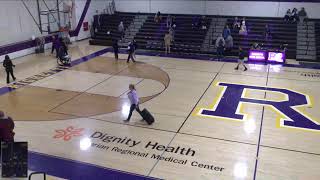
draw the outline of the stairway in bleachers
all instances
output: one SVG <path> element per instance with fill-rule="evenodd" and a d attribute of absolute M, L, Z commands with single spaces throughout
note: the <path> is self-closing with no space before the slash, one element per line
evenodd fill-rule
<path fill-rule="evenodd" d="M 125 31 L 125 34 L 123 40 L 120 41 L 119 44 L 120 47 L 127 47 L 129 43 L 130 42 L 132 41 L 143 25 L 148 17 L 148 15 L 138 14 L 137 14 L 131 23 Z"/>
<path fill-rule="evenodd" d="M 223 31 L 224 27 L 227 22 L 227 18 L 219 18 L 216 17 L 212 18 L 210 27 L 209 28 L 206 36 L 204 41 L 202 45 L 202 50 L 203 52 L 212 53 L 216 52 L 215 41 L 219 36 L 219 35 L 223 33 Z"/>
<path fill-rule="evenodd" d="M 105 14 L 100 15 L 100 28 L 99 26 L 97 32 L 94 33 L 94 37 L 91 38 L 93 39 L 88 42 L 93 45 L 101 45 L 108 46 L 112 45 L 112 38 L 115 38 L 120 39 L 120 34 L 118 31 L 118 26 L 121 21 L 123 22 L 126 31 L 132 22 L 135 17 L 135 14 L 129 13 L 121 13 L 117 12 L 117 13 L 111 15 Z"/>
<path fill-rule="evenodd" d="M 297 28 L 297 52 L 296 59 L 299 61 L 316 61 L 316 50 L 315 31 L 315 23 L 312 21 L 305 23 L 298 23 Z"/>
<path fill-rule="evenodd" d="M 207 29 L 193 29 L 192 27 L 193 19 L 194 15 L 174 15 L 175 19 L 176 25 L 174 36 L 174 41 L 171 48 L 171 51 L 177 53 L 201 53 L 201 48 L 207 32 Z M 154 22 L 154 14 L 149 14 L 148 18 L 140 30 L 137 34 L 135 38 L 140 48 L 151 50 L 157 50 L 164 51 L 164 36 L 166 32 L 170 29 L 167 27 L 166 20 L 167 15 L 163 15 L 162 21 L 159 23 Z M 210 18 L 206 18 L 208 28 L 210 25 Z"/>

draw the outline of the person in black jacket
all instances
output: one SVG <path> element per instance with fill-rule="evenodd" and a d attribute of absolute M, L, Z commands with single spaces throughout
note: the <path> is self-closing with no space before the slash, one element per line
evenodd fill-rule
<path fill-rule="evenodd" d="M 114 51 L 115 59 L 118 60 L 118 56 L 119 50 L 118 41 L 119 40 L 115 39 L 114 38 L 112 46 Z"/>
<path fill-rule="evenodd" d="M 245 53 L 241 47 L 239 47 L 239 58 L 237 67 L 234 69 L 237 70 L 239 69 L 239 66 L 240 64 L 243 65 L 244 69 L 244 71 L 247 71 L 247 68 L 244 64 Z"/>
<path fill-rule="evenodd" d="M 10 73 L 12 77 L 15 82 L 16 78 L 13 73 L 13 67 L 15 67 L 15 66 L 12 62 L 8 55 L 6 55 L 5 58 L 4 62 L 3 60 L 3 65 L 6 71 L 7 75 L 7 84 L 11 83 L 10 82 Z"/>
<path fill-rule="evenodd" d="M 136 62 L 133 56 L 133 55 L 135 48 L 133 42 L 129 42 L 131 43 L 128 45 L 128 54 L 129 54 L 127 59 L 127 63 L 129 63 L 129 61 L 131 58 L 133 62 Z"/>

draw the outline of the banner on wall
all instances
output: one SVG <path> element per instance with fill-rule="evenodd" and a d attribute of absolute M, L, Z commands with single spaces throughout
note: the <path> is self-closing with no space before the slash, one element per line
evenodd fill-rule
<path fill-rule="evenodd" d="M 89 26 L 88 22 L 83 22 L 83 31 L 88 31 L 89 30 Z"/>

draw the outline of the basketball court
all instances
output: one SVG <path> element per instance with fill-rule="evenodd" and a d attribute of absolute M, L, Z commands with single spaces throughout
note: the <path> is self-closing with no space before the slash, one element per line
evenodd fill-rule
<path fill-rule="evenodd" d="M 57 68 L 55 58 L 48 53 L 41 55 L 30 55 L 19 58 L 16 71 L 17 82 L 9 85 L 4 84 L 4 71 L 1 72 L 1 85 L 0 108 L 15 120 L 15 141 L 28 141 L 29 151 L 29 171 L 43 171 L 50 175 L 49 179 L 78 179 L 84 172 L 86 179 L 101 179 L 104 172 L 115 173 L 119 177 L 135 179 L 142 178 L 223 180 L 236 179 L 294 180 L 318 180 L 320 176 L 319 168 L 320 156 L 319 134 L 320 130 L 320 99 L 319 95 L 320 83 L 320 70 L 293 65 L 289 67 L 278 65 L 248 64 L 248 71 L 234 70 L 236 63 L 154 56 L 146 54 L 137 56 L 138 63 L 126 63 L 127 54 L 120 54 L 120 61 L 115 61 L 109 48 L 87 45 L 87 41 L 76 43 L 70 49 L 73 61 L 71 68 Z M 155 123 L 148 126 L 135 111 L 129 124 L 124 122 L 131 106 L 126 96 L 129 84 L 135 84 L 141 101 L 140 109 L 147 108 L 155 117 Z"/>

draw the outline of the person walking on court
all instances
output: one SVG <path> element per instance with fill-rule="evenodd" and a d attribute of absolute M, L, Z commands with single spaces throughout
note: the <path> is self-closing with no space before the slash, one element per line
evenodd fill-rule
<path fill-rule="evenodd" d="M 115 59 L 118 60 L 118 56 L 119 50 L 118 41 L 119 40 L 115 39 L 114 38 L 112 46 L 114 51 Z"/>
<path fill-rule="evenodd" d="M 15 66 L 12 62 L 8 55 L 5 55 L 5 60 L 3 61 L 3 65 L 6 71 L 7 77 L 7 84 L 11 83 L 10 82 L 10 73 L 13 79 L 14 82 L 16 79 L 16 78 L 13 73 L 13 67 L 15 67 Z"/>
<path fill-rule="evenodd" d="M 143 117 L 142 113 L 139 108 L 139 98 L 136 91 L 135 86 L 132 84 L 130 84 L 129 87 L 129 92 L 127 94 L 131 104 L 129 114 L 126 120 L 125 121 L 125 122 L 129 122 L 133 112 L 135 109 L 141 116 L 142 117 Z"/>
<path fill-rule="evenodd" d="M 215 45 L 217 49 L 217 56 L 218 60 L 222 59 L 224 55 L 225 41 L 222 34 L 220 34 L 220 35 L 217 39 L 215 43 Z"/>
<path fill-rule="evenodd" d="M 133 42 L 130 42 L 128 46 L 128 55 L 127 62 L 128 64 L 131 58 L 133 62 L 136 62 L 133 56 L 133 55 L 135 48 Z"/>
<path fill-rule="evenodd" d="M 242 48 L 240 46 L 239 49 L 239 58 L 237 67 L 234 69 L 237 70 L 239 69 L 239 66 L 240 64 L 245 68 L 244 71 L 247 71 L 247 68 L 244 64 L 245 53 L 244 52 Z"/>
<path fill-rule="evenodd" d="M 172 40 L 172 37 L 170 33 L 168 32 L 167 32 L 164 37 L 165 50 L 165 54 L 170 53 L 170 48 Z"/>

